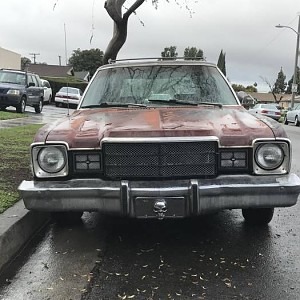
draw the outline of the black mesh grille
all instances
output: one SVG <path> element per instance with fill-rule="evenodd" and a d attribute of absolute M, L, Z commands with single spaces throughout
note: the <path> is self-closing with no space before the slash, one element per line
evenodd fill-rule
<path fill-rule="evenodd" d="M 103 144 L 104 162 L 104 172 L 106 176 L 114 178 L 122 178 L 126 177 L 131 178 L 151 177 L 155 178 L 178 177 L 204 177 L 216 175 L 216 163 L 217 142 L 205 142 L 181 142 L 159 143 L 109 143 L 107 142 Z"/>

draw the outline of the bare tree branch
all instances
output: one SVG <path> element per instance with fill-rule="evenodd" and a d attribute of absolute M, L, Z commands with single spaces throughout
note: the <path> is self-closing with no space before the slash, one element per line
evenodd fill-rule
<path fill-rule="evenodd" d="M 144 0 L 138 0 L 126 11 L 128 12 L 124 13 L 123 18 L 129 18 L 130 15 L 146 1 Z"/>

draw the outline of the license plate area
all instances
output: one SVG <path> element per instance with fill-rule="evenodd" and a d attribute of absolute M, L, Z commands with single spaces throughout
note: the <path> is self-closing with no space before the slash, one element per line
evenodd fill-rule
<path fill-rule="evenodd" d="M 185 197 L 136 197 L 134 200 L 134 204 L 135 216 L 138 218 L 155 218 L 159 219 L 170 218 L 182 218 L 186 216 L 186 204 Z"/>

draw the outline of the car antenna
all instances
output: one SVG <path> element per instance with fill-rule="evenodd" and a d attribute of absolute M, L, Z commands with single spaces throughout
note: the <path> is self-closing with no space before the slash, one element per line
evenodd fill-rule
<path fill-rule="evenodd" d="M 69 117 L 70 116 L 69 105 L 69 94 L 68 96 L 69 92 L 69 83 L 67 80 L 67 116 Z"/>

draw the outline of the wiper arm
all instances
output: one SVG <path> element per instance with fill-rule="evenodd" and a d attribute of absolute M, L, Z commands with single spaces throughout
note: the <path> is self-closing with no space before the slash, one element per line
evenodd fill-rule
<path fill-rule="evenodd" d="M 122 103 L 106 102 L 102 102 L 102 103 L 90 105 L 85 106 L 81 106 L 81 108 L 93 108 L 110 107 L 131 107 L 129 106 L 138 107 L 147 107 L 147 106 L 143 104 L 131 103 Z"/>
<path fill-rule="evenodd" d="M 166 100 L 152 99 L 148 99 L 149 102 L 154 102 L 169 103 L 180 104 L 184 105 L 188 105 L 197 106 L 198 104 L 198 103 L 187 101 L 180 100 L 174 99 Z"/>
<path fill-rule="evenodd" d="M 206 105 L 219 106 L 217 107 L 222 108 L 223 105 L 221 103 L 205 102 L 194 102 L 183 100 L 172 99 L 168 100 L 150 99 L 147 100 L 150 102 L 154 102 L 171 103 L 187 105 L 197 106 L 200 105 Z"/>
<path fill-rule="evenodd" d="M 206 102 L 200 102 L 196 104 L 201 105 L 206 105 L 219 106 L 217 107 L 222 108 L 223 105 L 220 103 Z"/>

